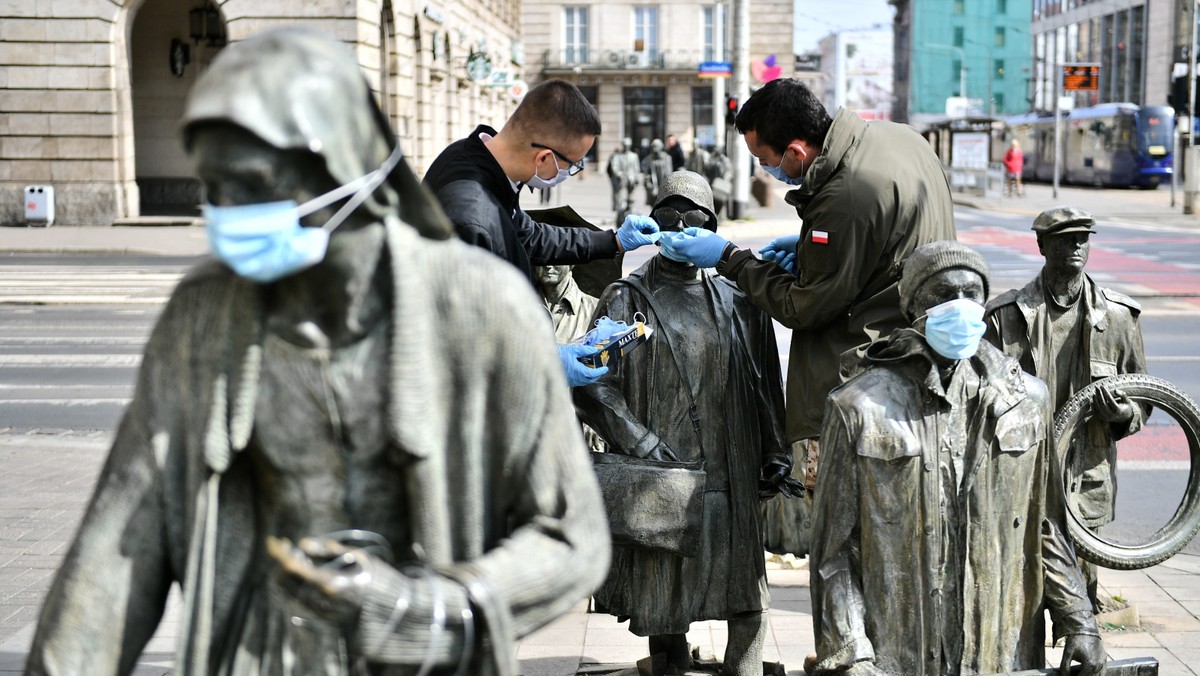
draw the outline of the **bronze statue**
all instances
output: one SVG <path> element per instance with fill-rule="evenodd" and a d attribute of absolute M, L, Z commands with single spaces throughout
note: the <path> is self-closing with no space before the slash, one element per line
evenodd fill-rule
<path fill-rule="evenodd" d="M 1040 274 L 1022 288 L 1008 291 L 988 303 L 986 338 L 1020 363 L 1023 369 L 1047 382 L 1055 412 L 1075 393 L 1094 381 L 1120 374 L 1146 372 L 1146 360 L 1138 318 L 1141 306 L 1131 298 L 1096 284 L 1084 271 L 1090 251 L 1090 235 L 1096 231 L 1093 215 L 1076 207 L 1056 207 L 1038 214 L 1032 226 L 1045 262 Z M 1118 392 L 1100 388 L 1092 401 L 1093 416 L 1086 424 L 1085 430 L 1073 439 L 1067 471 L 1068 500 L 1085 525 L 1097 530 L 1113 520 L 1116 494 L 1116 440 L 1138 432 L 1149 412 Z M 1088 584 L 1088 593 L 1096 613 L 1101 611 L 1095 564 L 1079 560 Z"/>
<path fill-rule="evenodd" d="M 627 215 L 631 212 L 633 204 L 633 193 L 638 182 L 640 162 L 638 157 L 632 146 L 631 138 L 624 138 L 611 155 L 606 168 L 612 190 L 612 208 L 616 215 L 615 223 L 623 223 Z"/>
<path fill-rule="evenodd" d="M 533 275 L 543 299 L 545 306 L 553 321 L 556 339 L 561 344 L 582 336 L 591 328 L 591 319 L 598 300 L 595 297 L 585 294 L 576 283 L 572 274 L 573 265 L 557 265 L 555 266 L 541 266 L 533 268 Z"/>
<path fill-rule="evenodd" d="M 783 437 L 783 394 L 774 332 L 770 319 L 730 283 L 688 263 L 671 260 L 660 253 L 624 280 L 610 285 L 601 298 L 596 315 L 629 322 L 640 312 L 655 331 L 649 343 L 626 355 L 596 384 L 574 390 L 579 415 L 609 443 L 610 452 L 660 460 L 703 460 L 706 473 L 699 553 L 692 557 L 627 546 L 614 546 L 614 563 L 606 583 L 594 594 L 598 605 L 617 617 L 630 617 L 630 632 L 648 637 L 651 656 L 665 652 L 669 664 L 684 670 L 690 665 L 686 633 L 691 622 L 713 619 L 728 620 L 729 637 L 724 674 L 761 676 L 767 590 L 758 508 L 760 480 L 771 490 L 786 476 L 792 461 Z M 682 236 L 684 226 L 717 227 L 709 186 L 701 175 L 681 170 L 667 177 L 652 214 L 665 236 Z"/>
<path fill-rule="evenodd" d="M 1054 638 L 1066 638 L 1062 674 L 1074 659 L 1083 663 L 1082 674 L 1100 674 L 1105 653 L 1067 533 L 1050 430 L 1050 402 L 1046 386 L 982 338 L 984 303 L 988 290 L 987 266 L 980 254 L 956 242 L 946 241 L 919 246 L 905 262 L 899 284 L 901 306 L 912 327 L 896 330 L 867 350 L 868 368 L 829 394 L 822 434 L 822 466 L 817 491 L 810 574 L 818 673 L 934 675 L 986 674 L 1044 667 L 1045 609 L 1053 618 Z"/>
<path fill-rule="evenodd" d="M 672 159 L 665 149 L 663 142 L 655 138 L 651 143 L 649 153 L 642 159 L 641 170 L 646 196 L 646 205 L 656 205 L 660 200 L 660 193 L 668 175 L 672 173 Z"/>
<path fill-rule="evenodd" d="M 196 84 L 183 114 L 183 139 L 207 192 L 208 227 L 218 259 L 202 263 L 178 285 L 148 341 L 137 384 L 82 525 L 45 600 L 26 673 L 128 674 L 158 624 L 172 584 L 184 592 L 176 674 L 517 674 L 514 642 L 565 612 L 602 580 L 609 559 L 603 512 L 546 319 L 520 274 L 488 254 L 446 239 L 451 230 L 405 164 L 351 52 L 341 42 L 317 33 L 292 29 L 265 32 L 224 49 Z"/>

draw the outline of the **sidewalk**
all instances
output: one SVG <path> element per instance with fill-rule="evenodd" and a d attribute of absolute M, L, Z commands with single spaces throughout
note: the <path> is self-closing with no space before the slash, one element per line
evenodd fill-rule
<path fill-rule="evenodd" d="M 1061 205 L 1075 206 L 1090 211 L 1098 220 L 1200 230 L 1200 214 L 1185 215 L 1182 211 L 1183 197 L 1182 188 L 1175 192 L 1175 206 L 1171 207 L 1171 191 L 1169 185 L 1154 190 L 1108 189 L 1059 185 L 1057 198 L 1053 194 L 1053 188 L 1050 184 L 1034 183 L 1024 185 L 1024 196 L 1018 197 L 983 198 L 959 193 L 952 193 L 956 205 L 987 211 L 1002 212 L 1027 216 L 1030 222 L 1044 210 Z M 1200 212 L 1200 202 L 1194 206 Z"/>

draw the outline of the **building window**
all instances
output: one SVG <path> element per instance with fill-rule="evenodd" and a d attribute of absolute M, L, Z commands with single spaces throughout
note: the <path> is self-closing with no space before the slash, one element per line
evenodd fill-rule
<path fill-rule="evenodd" d="M 588 62 L 589 22 L 589 13 L 587 7 L 569 6 L 563 8 L 564 14 L 564 50 L 565 64 L 579 64 Z"/>
<path fill-rule="evenodd" d="M 625 87 L 623 91 L 624 135 L 632 139 L 635 150 L 641 158 L 648 154 L 653 139 L 665 140 L 665 118 L 666 90 L 662 87 Z"/>
<path fill-rule="evenodd" d="M 1007 0 L 996 0 L 996 14 L 1001 15 L 1007 14 Z"/>
<path fill-rule="evenodd" d="M 1004 47 L 1006 44 L 1006 35 L 1004 27 L 996 27 L 994 30 L 994 45 L 997 47 Z"/>
<path fill-rule="evenodd" d="M 634 7 L 633 51 L 645 54 L 645 58 L 652 60 L 657 58 L 658 52 L 658 39 L 659 17 L 658 8 L 649 6 Z"/>
<path fill-rule="evenodd" d="M 706 6 L 702 8 L 702 40 L 703 50 L 702 61 L 715 61 L 719 60 L 715 52 L 715 22 L 716 6 Z"/>
<path fill-rule="evenodd" d="M 716 139 L 714 123 L 713 92 L 712 87 L 692 87 L 692 121 L 695 137 L 694 145 L 712 147 L 716 144 Z"/>
<path fill-rule="evenodd" d="M 965 13 L 965 0 L 953 0 L 952 7 L 952 13 L 956 15 L 961 15 Z"/>
<path fill-rule="evenodd" d="M 953 32 L 953 46 L 958 47 L 962 47 L 965 41 L 964 28 L 960 26 L 958 27 L 954 27 Z"/>
<path fill-rule="evenodd" d="M 995 59 L 993 62 L 993 78 L 999 80 L 1003 79 L 1005 75 L 1005 61 L 1002 59 Z"/>
<path fill-rule="evenodd" d="M 995 113 L 1005 113 L 1005 100 L 1003 92 L 995 92 L 993 95 L 993 102 Z"/>
<path fill-rule="evenodd" d="M 955 83 L 953 89 L 955 92 L 954 96 L 964 96 L 965 94 L 961 89 L 962 82 L 963 78 L 961 77 L 963 65 L 961 59 L 954 59 L 951 63 L 951 81 Z"/>

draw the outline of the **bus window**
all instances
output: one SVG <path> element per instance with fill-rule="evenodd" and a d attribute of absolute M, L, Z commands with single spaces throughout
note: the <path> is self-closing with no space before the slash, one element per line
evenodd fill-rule
<path fill-rule="evenodd" d="M 1137 131 L 1138 147 L 1144 152 L 1154 157 L 1164 157 L 1169 153 L 1173 145 L 1173 121 L 1171 117 L 1157 110 L 1142 109 L 1139 113 L 1137 119 Z"/>

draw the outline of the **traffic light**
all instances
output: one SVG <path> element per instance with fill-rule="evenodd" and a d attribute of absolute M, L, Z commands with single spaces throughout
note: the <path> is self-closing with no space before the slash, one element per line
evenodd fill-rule
<path fill-rule="evenodd" d="M 728 96 L 726 106 L 726 125 L 731 126 L 735 125 L 735 120 L 738 110 L 738 98 L 733 96 Z"/>

